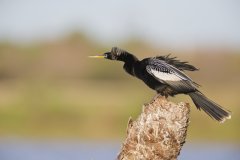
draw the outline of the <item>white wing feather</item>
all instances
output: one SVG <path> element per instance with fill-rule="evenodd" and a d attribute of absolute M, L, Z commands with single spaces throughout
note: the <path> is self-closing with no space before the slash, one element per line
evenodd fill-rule
<path fill-rule="evenodd" d="M 149 70 L 154 77 L 162 81 L 178 81 L 183 80 L 183 79 L 176 75 L 171 73 L 166 72 L 162 72 L 154 69 L 152 68 L 147 69 Z"/>

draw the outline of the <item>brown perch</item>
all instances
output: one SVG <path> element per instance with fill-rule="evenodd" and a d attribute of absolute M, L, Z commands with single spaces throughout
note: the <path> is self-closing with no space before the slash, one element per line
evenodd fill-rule
<path fill-rule="evenodd" d="M 187 132 L 187 128 L 189 123 L 189 115 L 190 109 L 189 104 L 181 102 L 182 103 L 177 104 L 170 102 L 164 97 L 159 96 L 153 100 L 149 103 L 143 106 L 142 112 L 138 118 L 134 121 L 130 118 L 128 123 L 127 130 L 127 136 L 123 144 L 120 152 L 117 159 L 120 160 L 175 160 L 180 153 L 180 151 L 185 141 L 186 136 Z"/>

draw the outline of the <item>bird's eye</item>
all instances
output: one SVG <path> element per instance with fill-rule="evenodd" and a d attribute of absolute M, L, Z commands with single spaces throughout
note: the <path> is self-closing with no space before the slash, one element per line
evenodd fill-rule
<path fill-rule="evenodd" d="M 111 57 L 111 53 L 107 52 L 105 53 L 104 54 L 104 58 L 111 59 L 112 55 Z"/>
<path fill-rule="evenodd" d="M 106 52 L 104 55 L 104 58 L 107 58 L 108 56 L 108 54 Z"/>

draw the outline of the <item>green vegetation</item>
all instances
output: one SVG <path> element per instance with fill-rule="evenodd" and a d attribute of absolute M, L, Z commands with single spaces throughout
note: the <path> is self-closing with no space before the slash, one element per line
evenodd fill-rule
<path fill-rule="evenodd" d="M 68 38 L 52 42 L 21 46 L 2 42 L 0 45 L 0 136 L 52 137 L 57 138 L 70 138 L 113 139 L 124 138 L 126 126 L 129 116 L 136 118 L 141 109 L 142 104 L 146 103 L 153 97 L 155 93 L 144 85 L 142 82 L 127 75 L 122 69 L 122 63 L 108 61 L 88 59 L 87 56 L 103 52 L 110 49 L 99 45 L 88 40 L 80 34 L 74 34 Z M 236 54 L 238 51 L 224 50 L 219 50 L 215 53 L 211 50 L 201 50 L 189 53 L 183 51 L 171 52 L 173 56 L 176 56 L 183 60 L 189 61 L 201 69 L 196 73 L 189 73 L 191 77 L 203 86 L 201 89 L 205 94 L 215 101 L 224 106 L 233 112 L 232 119 L 223 124 L 220 124 L 210 119 L 205 113 L 197 111 L 193 104 L 191 110 L 191 121 L 187 139 L 201 140 L 226 141 L 231 141 L 236 142 L 240 140 L 240 128 L 239 124 L 240 120 L 240 101 L 238 97 L 240 88 L 240 54 Z M 163 49 L 156 49 L 140 42 L 128 42 L 122 46 L 136 54 L 141 58 L 157 54 L 168 54 L 169 52 Z M 171 100 L 176 102 L 183 101 L 192 102 L 185 96 L 178 96 Z"/>

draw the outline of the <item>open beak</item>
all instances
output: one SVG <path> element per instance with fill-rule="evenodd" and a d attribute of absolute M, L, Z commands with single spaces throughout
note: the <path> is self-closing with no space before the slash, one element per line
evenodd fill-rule
<path fill-rule="evenodd" d="M 89 56 L 89 58 L 105 58 L 105 56 L 103 55 L 97 55 L 93 56 Z"/>

